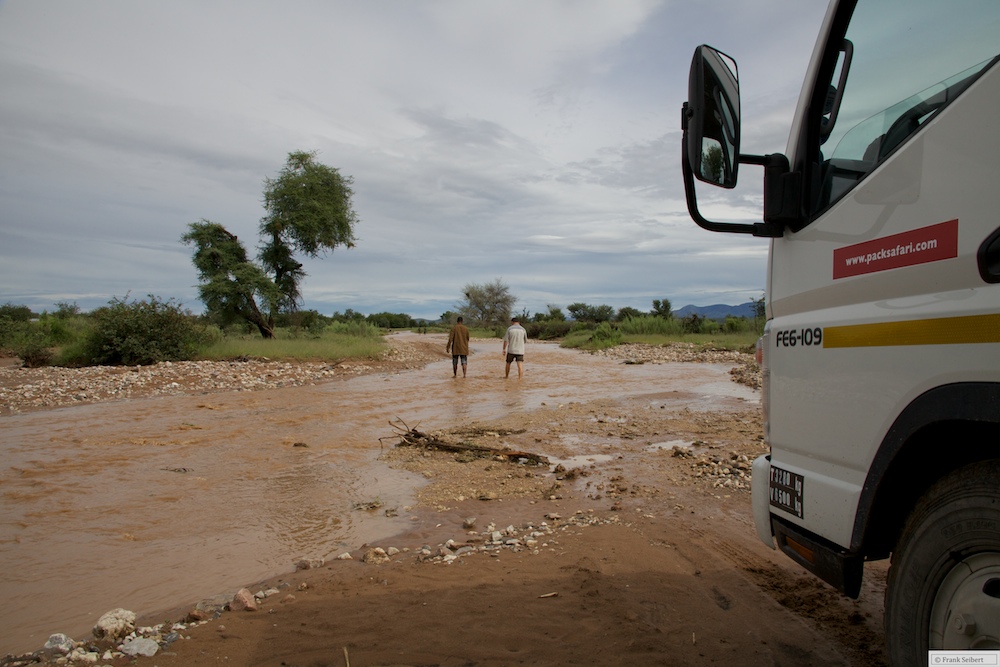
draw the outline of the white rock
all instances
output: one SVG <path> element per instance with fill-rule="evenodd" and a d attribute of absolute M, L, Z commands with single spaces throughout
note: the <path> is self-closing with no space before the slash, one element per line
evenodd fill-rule
<path fill-rule="evenodd" d="M 136 613 L 122 608 L 117 608 L 102 615 L 93 629 L 94 636 L 98 638 L 107 638 L 115 640 L 121 639 L 135 630 Z"/>
<path fill-rule="evenodd" d="M 324 558 L 310 559 L 303 558 L 297 561 L 295 565 L 296 570 L 302 570 L 317 569 L 324 566 L 325 562 Z"/>
<path fill-rule="evenodd" d="M 51 651 L 66 654 L 73 650 L 75 643 L 71 638 L 66 635 L 61 633 L 50 635 L 43 648 L 47 651 Z"/>
<path fill-rule="evenodd" d="M 153 639 L 142 637 L 138 637 L 125 642 L 120 649 L 122 653 L 131 656 L 143 656 L 150 657 L 155 655 L 159 649 L 157 642 Z"/>
<path fill-rule="evenodd" d="M 362 557 L 362 561 L 369 564 L 380 564 L 388 562 L 390 559 L 388 555 L 384 549 L 380 547 L 372 547 Z"/>

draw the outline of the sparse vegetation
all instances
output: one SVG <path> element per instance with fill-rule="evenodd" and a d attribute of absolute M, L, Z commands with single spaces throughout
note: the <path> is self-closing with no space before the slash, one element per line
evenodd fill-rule
<path fill-rule="evenodd" d="M 446 333 L 459 313 L 447 310 L 438 321 L 417 320 L 405 313 L 382 312 L 366 315 L 350 309 L 327 316 L 310 309 L 275 314 L 273 339 L 261 339 L 256 326 L 244 320 L 232 322 L 222 328 L 214 314 L 194 316 L 172 300 L 164 301 L 150 294 L 148 301 L 136 302 L 118 298 L 90 313 L 82 313 L 75 303 L 58 303 L 55 312 L 36 315 L 27 307 L 8 303 L 0 306 L 0 353 L 19 357 L 26 366 L 58 365 L 77 366 L 100 364 L 149 364 L 167 360 L 262 358 L 277 360 L 340 360 L 348 358 L 377 358 L 385 349 L 382 333 L 406 328 L 421 333 Z M 715 349 L 751 350 L 764 325 L 764 298 L 754 301 L 755 317 L 729 317 L 721 321 L 696 315 L 677 317 L 670 311 L 668 299 L 656 299 L 649 314 L 634 308 L 574 303 L 567 308 L 574 318 L 569 320 L 559 306 L 549 304 L 546 312 L 518 314 L 531 339 L 560 341 L 564 347 L 599 350 L 625 343 L 667 344 L 681 341 Z M 469 328 L 475 338 L 502 337 L 508 321 Z M 515 299 L 499 278 L 492 286 L 466 285 L 480 290 L 495 286 L 498 296 Z"/>
<path fill-rule="evenodd" d="M 85 336 L 84 351 L 88 365 L 144 365 L 163 361 L 188 360 L 195 357 L 200 346 L 209 340 L 210 334 L 203 325 L 198 324 L 193 315 L 173 300 L 162 301 L 151 294 L 148 300 L 130 301 L 126 298 L 112 300 L 109 305 L 92 313 L 93 326 Z"/>
<path fill-rule="evenodd" d="M 349 358 L 377 358 L 386 348 L 380 328 L 361 320 L 360 322 L 335 322 L 325 327 L 319 335 L 306 337 L 296 336 L 292 330 L 276 328 L 275 339 L 266 340 L 256 335 L 230 336 L 222 337 L 199 350 L 198 359 L 219 360 L 241 358 L 265 358 L 273 360 L 323 360 L 334 361 Z"/>

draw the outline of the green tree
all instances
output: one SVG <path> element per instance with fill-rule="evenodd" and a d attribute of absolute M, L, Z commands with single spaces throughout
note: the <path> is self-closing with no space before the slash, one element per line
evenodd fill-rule
<path fill-rule="evenodd" d="M 661 317 L 665 319 L 670 319 L 673 317 L 671 302 L 667 299 L 660 300 L 655 298 L 652 302 L 652 310 L 650 314 L 654 316 Z"/>
<path fill-rule="evenodd" d="M 31 310 L 28 306 L 18 305 L 9 302 L 0 306 L 0 318 L 5 318 L 15 322 L 28 322 L 34 316 Z"/>
<path fill-rule="evenodd" d="M 362 313 L 357 312 L 350 308 L 347 308 L 342 315 L 338 310 L 332 314 L 331 319 L 338 322 L 343 322 L 347 323 L 352 322 L 364 321 L 365 317 Z"/>
<path fill-rule="evenodd" d="M 338 170 L 316 162 L 314 152 L 291 152 L 277 179 L 265 179 L 264 206 L 266 213 L 260 224 L 261 245 L 259 251 L 259 265 L 251 260 L 241 242 L 221 225 L 205 220 L 190 225 L 189 232 L 181 238 L 184 243 L 195 246 L 193 261 L 199 274 L 199 296 L 209 312 L 226 323 L 243 320 L 256 326 L 264 338 L 274 338 L 274 317 L 279 313 L 296 311 L 301 301 L 301 284 L 306 274 L 296 256 L 317 257 L 340 246 L 353 247 L 355 243 L 354 228 L 358 220 L 352 204 L 352 178 L 342 176 Z"/>
<path fill-rule="evenodd" d="M 630 318 L 644 317 L 645 313 L 635 308 L 626 306 L 619 309 L 615 317 L 615 320 L 620 322 Z"/>
<path fill-rule="evenodd" d="M 257 327 L 263 338 L 269 339 L 274 337 L 274 315 L 281 301 L 281 296 L 277 286 L 261 267 L 249 259 L 246 250 L 238 238 L 218 223 L 203 220 L 189 225 L 189 232 L 182 237 L 184 243 L 195 246 L 193 262 L 199 274 L 199 298 L 206 305 L 206 310 L 224 326 L 235 322 L 244 321 Z"/>
<path fill-rule="evenodd" d="M 581 322 L 599 323 L 610 321 L 614 316 L 615 312 L 612 306 L 606 305 L 593 306 L 582 302 L 578 302 L 573 304 L 568 305 L 567 309 L 575 320 Z"/>
<path fill-rule="evenodd" d="M 456 306 L 459 314 L 463 315 L 468 323 L 473 323 L 483 327 L 502 326 L 509 320 L 513 307 L 517 299 L 510 291 L 510 287 L 499 278 L 493 281 L 482 285 L 471 283 L 466 285 L 463 289 L 464 301 Z"/>
<path fill-rule="evenodd" d="M 79 315 L 81 310 L 79 306 L 76 302 L 68 303 L 70 302 L 56 302 L 57 310 L 52 314 L 58 319 L 69 319 Z"/>
<path fill-rule="evenodd" d="M 725 162 L 722 149 L 720 145 L 713 145 L 703 152 L 702 161 L 702 175 L 708 178 L 715 183 L 722 183 L 724 179 Z"/>
<path fill-rule="evenodd" d="M 405 313 L 399 313 L 381 312 L 368 315 L 365 319 L 368 323 L 382 328 L 397 329 L 409 328 L 415 326 L 415 322 L 411 316 Z"/>

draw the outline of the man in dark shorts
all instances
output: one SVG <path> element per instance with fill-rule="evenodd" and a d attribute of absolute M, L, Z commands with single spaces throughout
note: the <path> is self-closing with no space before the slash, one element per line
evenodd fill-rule
<path fill-rule="evenodd" d="M 467 356 L 469 353 L 469 340 L 470 336 L 468 328 L 463 323 L 464 319 L 461 316 L 457 318 L 457 322 L 451 329 L 446 347 L 446 352 L 451 352 L 453 364 L 453 376 L 457 377 L 457 370 L 459 363 L 461 363 L 463 375 L 466 378 L 467 366 Z"/>
<path fill-rule="evenodd" d="M 512 362 L 516 362 L 518 371 L 518 379 L 523 378 L 523 364 L 525 348 L 527 337 L 526 331 L 519 323 L 518 317 L 514 316 L 511 320 L 512 324 L 507 330 L 503 339 L 503 348 L 502 353 L 506 358 L 505 378 L 509 377 Z"/>

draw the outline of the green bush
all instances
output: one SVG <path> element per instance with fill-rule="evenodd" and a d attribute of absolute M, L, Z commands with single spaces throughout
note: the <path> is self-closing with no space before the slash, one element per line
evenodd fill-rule
<path fill-rule="evenodd" d="M 47 337 L 41 328 L 28 322 L 14 322 L 4 319 L 3 324 L 3 331 L 4 347 L 20 359 L 25 367 L 33 368 L 46 366 L 51 363 L 53 356 Z"/>
<path fill-rule="evenodd" d="M 622 341 L 622 336 L 620 330 L 608 322 L 602 322 L 595 329 L 591 338 L 591 343 L 594 349 L 600 349 L 612 347 L 619 345 Z"/>
<path fill-rule="evenodd" d="M 567 334 L 560 345 L 562 347 L 574 349 L 579 348 L 586 349 L 590 348 L 589 344 L 593 333 L 591 330 L 583 329 L 576 329 Z"/>
<path fill-rule="evenodd" d="M 9 302 L 0 306 L 0 319 L 8 319 L 14 322 L 28 322 L 34 315 L 28 306 L 16 305 Z"/>
<path fill-rule="evenodd" d="M 542 320 L 526 323 L 524 324 L 529 338 L 544 340 L 551 340 L 565 337 L 571 330 L 573 323 L 562 320 L 550 319 L 552 320 Z"/>
<path fill-rule="evenodd" d="M 149 294 L 149 301 L 131 301 L 114 298 L 108 305 L 93 312 L 93 329 L 88 333 L 84 348 L 84 355 L 88 364 L 119 365 L 146 365 L 166 361 L 188 360 L 194 358 L 199 346 L 207 342 L 208 336 L 204 328 L 198 325 L 190 312 L 184 311 L 173 299 L 164 302 Z"/>
<path fill-rule="evenodd" d="M 692 334 L 702 332 L 702 327 L 706 319 L 696 313 L 692 313 L 684 318 L 683 317 L 682 324 L 683 332 Z"/>

